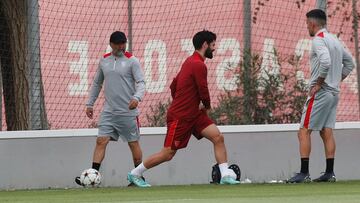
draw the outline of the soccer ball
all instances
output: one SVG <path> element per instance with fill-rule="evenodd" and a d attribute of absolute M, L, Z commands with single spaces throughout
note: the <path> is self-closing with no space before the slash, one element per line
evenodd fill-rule
<path fill-rule="evenodd" d="M 87 169 L 83 171 L 80 177 L 80 180 L 84 187 L 94 187 L 98 186 L 101 182 L 101 175 L 97 170 L 90 168 L 92 169 Z"/>

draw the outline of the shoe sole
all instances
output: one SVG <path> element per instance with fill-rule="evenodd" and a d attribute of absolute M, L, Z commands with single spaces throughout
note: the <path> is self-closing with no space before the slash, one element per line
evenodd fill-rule
<path fill-rule="evenodd" d="M 231 182 L 222 182 L 221 180 L 220 184 L 223 185 L 236 185 L 241 183 L 239 182 L 235 182 L 229 183 Z"/>
<path fill-rule="evenodd" d="M 287 184 L 291 184 L 304 183 L 310 183 L 313 181 L 310 179 L 306 179 L 304 180 L 299 182 L 295 182 L 294 180 L 294 182 L 288 181 L 286 181 Z"/>
<path fill-rule="evenodd" d="M 130 175 L 128 173 L 128 177 L 127 178 L 130 183 L 128 186 L 131 187 L 133 187 L 129 185 L 134 184 L 132 185 L 140 188 L 144 188 L 151 187 L 151 185 L 147 184 L 149 185 L 143 186 L 135 184 Z"/>
<path fill-rule="evenodd" d="M 327 180 L 314 180 L 313 182 L 321 183 L 321 182 L 325 183 L 326 182 L 330 182 L 331 183 L 336 182 L 336 178 L 331 178 Z"/>

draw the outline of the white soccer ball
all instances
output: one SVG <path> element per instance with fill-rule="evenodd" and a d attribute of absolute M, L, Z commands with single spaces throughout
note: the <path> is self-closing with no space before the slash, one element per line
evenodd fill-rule
<path fill-rule="evenodd" d="M 86 187 L 94 187 L 98 186 L 101 182 L 101 174 L 96 170 L 91 168 L 83 171 L 80 177 L 80 180 L 82 184 Z"/>

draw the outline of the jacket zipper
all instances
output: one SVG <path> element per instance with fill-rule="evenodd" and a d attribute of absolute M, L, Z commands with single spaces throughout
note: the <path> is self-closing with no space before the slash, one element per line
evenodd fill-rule
<path fill-rule="evenodd" d="M 114 58 L 114 61 L 113 70 L 115 70 L 116 62 L 116 58 Z"/>

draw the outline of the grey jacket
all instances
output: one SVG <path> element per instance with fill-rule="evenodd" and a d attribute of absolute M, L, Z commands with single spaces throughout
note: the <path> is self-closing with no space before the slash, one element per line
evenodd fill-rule
<path fill-rule="evenodd" d="M 102 86 L 105 80 L 104 94 L 105 96 L 105 102 L 103 111 L 110 112 L 117 115 L 130 116 L 136 116 L 140 113 L 137 108 L 133 110 L 129 110 L 128 106 L 131 99 L 135 99 L 141 101 L 144 95 L 145 87 L 144 76 L 139 62 L 137 58 L 127 52 L 121 57 L 116 57 L 110 53 L 106 54 L 100 59 L 99 66 L 95 75 L 93 83 L 89 94 L 89 98 L 85 106 L 91 107 L 93 106 L 101 90 Z"/>
<path fill-rule="evenodd" d="M 326 90 L 337 93 L 339 92 L 339 86 L 342 79 L 342 75 L 346 76 L 349 75 L 352 70 L 355 66 L 351 55 L 348 50 L 346 50 L 339 40 L 332 34 L 328 33 L 326 29 L 320 29 L 316 34 L 312 42 L 312 49 L 310 55 L 311 74 L 310 83 L 310 88 L 316 84 L 318 77 L 325 78 L 325 82 L 322 87 Z"/>

